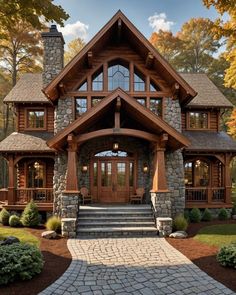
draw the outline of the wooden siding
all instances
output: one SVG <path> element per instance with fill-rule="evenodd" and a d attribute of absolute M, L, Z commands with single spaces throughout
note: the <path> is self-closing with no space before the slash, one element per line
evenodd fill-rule
<path fill-rule="evenodd" d="M 20 132 L 24 132 L 26 129 L 26 119 L 27 121 L 26 114 L 26 109 L 29 108 L 34 108 L 45 109 L 46 113 L 46 126 L 45 131 L 52 132 L 54 131 L 54 107 L 50 106 L 47 104 L 18 104 L 16 105 L 17 121 L 17 131 Z"/>

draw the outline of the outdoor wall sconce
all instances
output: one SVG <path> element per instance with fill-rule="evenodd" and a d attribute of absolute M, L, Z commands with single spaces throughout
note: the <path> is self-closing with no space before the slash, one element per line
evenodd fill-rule
<path fill-rule="evenodd" d="M 143 172 L 146 173 L 148 172 L 148 165 L 145 163 L 143 166 Z"/>
<path fill-rule="evenodd" d="M 114 151 L 119 149 L 119 143 L 118 142 L 114 142 L 113 145 L 113 149 Z"/>
<path fill-rule="evenodd" d="M 82 172 L 85 173 L 88 171 L 88 166 L 87 165 L 83 165 L 82 168 Z"/>

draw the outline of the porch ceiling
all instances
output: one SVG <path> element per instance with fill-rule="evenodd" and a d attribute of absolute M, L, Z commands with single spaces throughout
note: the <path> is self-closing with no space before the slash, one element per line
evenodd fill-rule
<path fill-rule="evenodd" d="M 84 136 L 95 131 L 97 132 L 94 137 L 100 136 L 115 135 L 119 135 L 139 137 L 146 139 L 145 136 L 150 136 L 149 141 L 156 142 L 161 134 L 168 134 L 168 138 L 167 147 L 173 149 L 178 149 L 185 146 L 188 146 L 190 143 L 187 138 L 177 131 L 163 120 L 162 119 L 140 104 L 133 98 L 129 96 L 126 92 L 120 89 L 118 89 L 110 94 L 94 107 L 90 109 L 80 117 L 63 130 L 59 132 L 51 139 L 47 143 L 50 148 L 60 149 L 67 144 L 67 136 L 72 133 L 75 135 Z M 114 128 L 115 125 L 111 126 L 111 119 L 107 123 L 106 118 L 110 116 L 113 111 L 115 116 L 117 98 L 119 98 L 121 104 L 120 111 L 125 111 L 130 119 L 134 121 L 135 123 L 132 128 Z M 104 119 L 104 127 L 94 130 L 94 126 L 98 125 L 99 122 L 103 122 Z M 141 126 L 145 126 L 145 130 L 141 128 Z M 104 135 L 100 134 L 104 131 Z M 90 136 L 87 140 L 91 138 Z"/>

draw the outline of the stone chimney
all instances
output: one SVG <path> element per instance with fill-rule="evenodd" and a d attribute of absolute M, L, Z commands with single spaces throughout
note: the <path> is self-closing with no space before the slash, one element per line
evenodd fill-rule
<path fill-rule="evenodd" d="M 58 32 L 56 25 L 51 25 L 49 32 L 44 32 L 41 34 L 43 41 L 44 48 L 43 67 L 43 82 L 44 86 L 51 82 L 52 79 L 61 71 L 64 66 L 64 44 L 65 44 L 63 36 L 61 32 Z"/>

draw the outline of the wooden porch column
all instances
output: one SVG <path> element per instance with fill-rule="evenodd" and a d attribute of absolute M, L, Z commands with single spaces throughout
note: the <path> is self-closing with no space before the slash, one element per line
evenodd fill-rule
<path fill-rule="evenodd" d="M 78 191 L 78 186 L 77 167 L 77 143 L 74 135 L 73 134 L 69 134 L 67 139 L 68 145 L 68 157 L 67 172 L 66 187 L 66 191 Z"/>
<path fill-rule="evenodd" d="M 232 183 L 231 178 L 230 167 L 231 155 L 229 154 L 225 154 L 225 169 L 224 173 L 225 181 L 225 202 L 228 204 L 232 203 L 231 196 Z"/>
<path fill-rule="evenodd" d="M 8 205 L 16 204 L 15 203 L 15 195 L 14 178 L 15 171 L 14 166 L 14 159 L 13 155 L 10 155 L 8 159 L 8 166 L 9 174 L 8 191 Z"/>
<path fill-rule="evenodd" d="M 152 191 L 155 192 L 164 192 L 168 191 L 167 183 L 166 178 L 165 159 L 165 148 L 160 146 L 159 144 L 156 144 L 155 148 L 154 149 L 153 170 L 153 180 Z M 168 137 L 167 136 L 165 137 L 162 136 L 161 142 L 167 141 Z M 161 146 L 163 146 L 163 144 L 161 144 Z"/>

